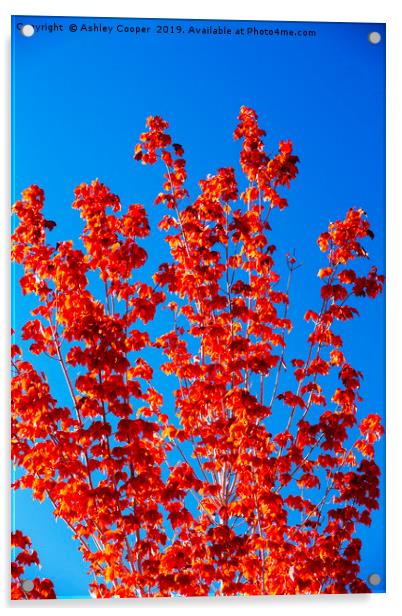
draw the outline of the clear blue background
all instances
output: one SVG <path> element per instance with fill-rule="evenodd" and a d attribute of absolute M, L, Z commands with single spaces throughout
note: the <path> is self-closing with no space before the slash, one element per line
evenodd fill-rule
<path fill-rule="evenodd" d="M 300 357 L 310 328 L 302 321 L 305 310 L 319 306 L 318 270 L 326 262 L 315 241 L 331 220 L 342 217 L 351 205 L 365 208 L 376 237 L 368 246 L 371 262 L 384 272 L 385 246 L 385 106 L 385 26 L 381 24 L 227 22 L 86 18 L 14 17 L 12 25 L 13 65 L 13 200 L 31 183 L 39 184 L 46 192 L 45 214 L 58 222 L 51 240 L 75 238 L 82 228 L 78 213 L 70 208 L 75 185 L 98 178 L 120 196 L 123 206 L 140 201 L 146 206 L 154 230 L 161 211 L 151 205 L 160 186 L 162 168 L 144 167 L 132 161 L 132 153 L 147 116 L 159 114 L 169 121 L 173 138 L 185 147 L 191 196 L 196 196 L 197 181 L 222 166 L 238 166 L 239 144 L 231 138 L 241 104 L 255 108 L 263 128 L 267 129 L 267 151 L 275 151 L 279 139 L 291 139 L 300 158 L 300 172 L 288 195 L 290 206 L 284 213 L 275 212 L 272 221 L 279 270 L 283 269 L 285 253 L 294 250 L 303 267 L 296 272 L 292 288 L 290 317 L 296 326 L 289 340 L 289 357 Z M 30 536 L 43 564 L 42 574 L 53 579 L 58 597 L 88 597 L 88 578 L 75 542 L 63 521 L 54 522 L 50 504 L 33 502 L 29 491 L 18 492 L 13 501 L 13 525 Z M 385 415 L 385 323 L 384 296 L 373 302 L 361 302 L 361 318 L 340 328 L 349 362 L 364 373 L 360 416 L 374 411 Z M 358 531 L 363 543 L 362 577 L 379 572 L 383 582 L 372 591 L 385 591 L 385 463 L 384 440 L 377 446 L 377 461 L 382 468 L 381 509 L 374 514 L 372 527 Z M 225 25 L 233 29 L 252 26 L 317 31 L 315 37 L 245 36 L 225 36 L 155 33 L 157 24 L 190 26 Z M 150 26 L 150 34 L 69 32 L 71 24 Z M 13 317 L 16 330 L 23 324 L 32 305 L 31 298 L 22 298 L 16 286 Z M 40 31 L 31 38 L 22 37 L 16 24 L 44 25 L 64 24 L 63 32 Z M 156 230 L 150 239 L 157 241 L 158 250 L 148 250 L 150 258 L 143 276 L 147 276 L 167 255 Z M 374 30 L 380 32 L 383 40 L 377 45 L 369 44 L 368 33 Z M 60 380 L 59 399 L 69 401 Z"/>

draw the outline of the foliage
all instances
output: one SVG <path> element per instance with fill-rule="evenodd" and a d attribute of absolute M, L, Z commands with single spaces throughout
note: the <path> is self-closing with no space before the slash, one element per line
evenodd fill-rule
<path fill-rule="evenodd" d="M 284 286 L 275 268 L 270 222 L 273 209 L 284 210 L 288 202 L 279 192 L 296 177 L 298 160 L 290 142 L 280 142 L 277 155 L 267 155 L 255 111 L 242 106 L 234 137 L 241 142 L 240 163 L 246 183 L 241 191 L 233 168 L 227 167 L 199 182 L 200 194 L 192 201 L 185 187 L 186 165 L 182 146 L 171 141 L 164 119 L 150 116 L 133 158 L 146 165 L 163 164 L 164 184 L 155 201 L 164 212 L 158 227 L 165 232 L 172 259 L 161 264 L 151 280 L 145 281 L 140 272 L 147 260 L 146 239 L 150 232 L 146 208 L 134 203 L 122 215 L 120 199 L 98 180 L 76 187 L 74 204 L 85 224 L 78 245 L 67 239 L 52 246 L 46 237 L 56 223 L 43 217 L 44 193 L 37 185 L 26 189 L 13 208 L 19 221 L 13 236 L 12 259 L 23 268 L 21 292 L 34 294 L 38 302 L 21 331 L 33 355 L 52 358 L 59 366 L 72 402 L 62 406 L 45 374 L 22 356 L 20 347 L 13 345 L 12 414 L 12 457 L 19 470 L 13 489 L 30 488 L 35 499 L 52 501 L 55 516 L 63 519 L 71 529 L 94 580 L 89 584 L 92 596 L 109 597 L 370 592 L 359 576 L 360 542 L 355 533 L 359 524 L 370 525 L 372 510 L 378 508 L 379 469 L 374 460 L 374 443 L 383 433 L 378 414 L 370 414 L 359 424 L 356 418 L 362 374 L 350 364 L 335 324 L 357 318 L 354 298 L 376 298 L 385 280 L 374 267 L 360 276 L 353 263 L 368 256 L 362 240 L 374 237 L 363 209 L 351 209 L 318 237 L 318 246 L 328 259 L 318 274 L 322 281 L 320 305 L 304 315 L 312 327 L 304 350 L 291 360 L 286 356 L 286 338 L 293 327 L 288 315 L 291 279 L 298 266 L 295 257 L 287 255 L 288 280 Z M 174 408 L 164 401 L 159 385 L 162 371 L 168 377 L 174 394 Z M 165 332 L 153 340 L 149 333 L 152 322 L 162 324 Z M 286 370 L 293 365 L 294 379 Z"/>
<path fill-rule="evenodd" d="M 21 531 L 17 530 L 11 534 L 11 545 L 16 553 L 15 558 L 11 564 L 11 599 L 56 599 L 53 584 L 50 579 L 36 578 L 28 581 L 32 582 L 32 589 L 28 591 L 24 590 L 23 582 L 26 568 L 35 565 L 40 567 L 40 562 L 39 557 L 36 551 L 32 549 L 32 545 L 29 537 L 23 535 Z"/>

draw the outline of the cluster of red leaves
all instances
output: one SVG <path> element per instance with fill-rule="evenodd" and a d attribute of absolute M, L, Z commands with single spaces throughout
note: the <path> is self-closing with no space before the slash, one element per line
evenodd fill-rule
<path fill-rule="evenodd" d="M 13 488 L 31 488 L 36 499 L 50 498 L 55 516 L 62 518 L 72 530 L 95 581 L 89 586 L 93 597 L 107 597 L 368 592 L 368 586 L 359 578 L 360 542 L 356 535 L 357 524 L 370 524 L 372 510 L 378 508 L 379 476 L 372 445 L 383 433 L 378 414 L 371 414 L 357 426 L 361 374 L 346 361 L 342 338 L 335 330 L 336 323 L 357 317 L 352 298 L 376 297 L 385 282 L 373 267 L 366 276 L 358 276 L 350 262 L 368 256 L 361 242 L 372 234 L 364 211 L 353 208 L 317 240 L 330 263 L 318 273 L 323 280 L 320 309 L 307 311 L 305 318 L 313 323 L 305 359 L 292 359 L 296 386 L 291 390 L 279 390 L 285 364 L 286 336 L 293 327 L 288 315 L 290 282 L 297 265 L 294 257 L 288 257 L 288 282 L 284 291 L 277 290 L 280 276 L 274 269 L 275 246 L 270 242 L 270 212 L 287 204 L 277 191 L 297 176 L 297 161 L 290 142 L 280 142 L 278 154 L 271 158 L 265 151 L 255 111 L 242 106 L 235 138 L 242 141 L 240 163 L 248 184 L 240 196 L 234 168 L 223 168 L 199 183 L 201 193 L 192 203 L 185 188 L 186 168 L 183 149 L 167 135 L 168 124 L 161 117 L 150 117 L 133 158 L 147 165 L 161 161 L 165 169 L 163 186 L 155 201 L 169 208 L 158 226 L 165 231 L 171 258 L 156 270 L 152 285 L 141 281 L 135 271 L 144 265 L 148 254 L 138 242 L 150 233 L 146 211 L 140 204 L 131 205 L 122 216 L 119 198 L 98 181 L 76 188 L 74 205 L 84 221 L 81 250 L 66 240 L 52 247 L 45 237 L 55 224 L 43 217 L 44 194 L 36 185 L 28 188 L 13 208 L 20 221 L 13 236 L 13 259 L 22 266 L 21 291 L 35 294 L 40 301 L 22 331 L 22 340 L 31 340 L 30 353 L 51 358 L 59 365 L 72 404 L 59 406 L 45 375 L 20 357 L 21 349 L 13 345 L 13 460 L 22 471 Z M 160 304 L 170 309 L 172 328 L 152 341 L 146 324 L 157 317 Z M 157 387 L 160 370 L 175 380 L 174 411 L 168 410 Z M 94 273 L 102 283 L 91 287 Z M 334 371 L 339 384 L 333 391 Z"/>
<path fill-rule="evenodd" d="M 31 548 L 31 542 L 29 537 L 23 535 L 21 531 L 17 530 L 11 534 L 11 545 L 15 554 L 15 558 L 11 564 L 11 599 L 55 599 L 56 597 L 52 581 L 46 578 L 41 579 L 37 577 L 33 579 L 27 578 L 33 584 L 33 588 L 29 592 L 24 590 L 23 584 L 25 571 L 26 567 L 35 566 L 41 567 L 37 552 Z"/>

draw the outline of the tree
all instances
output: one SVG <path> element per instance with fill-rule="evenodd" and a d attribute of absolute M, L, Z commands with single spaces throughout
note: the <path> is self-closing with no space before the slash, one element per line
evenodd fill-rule
<path fill-rule="evenodd" d="M 146 165 L 164 165 L 164 186 L 154 202 L 166 212 L 159 221 L 172 258 L 159 266 L 151 281 L 140 276 L 148 255 L 143 246 L 150 231 L 146 208 L 132 203 L 122 215 L 120 199 L 98 180 L 76 187 L 73 205 L 85 223 L 77 246 L 69 239 L 52 246 L 46 237 L 56 223 L 43 217 L 44 193 L 37 185 L 26 189 L 13 208 L 19 221 L 13 236 L 12 259 L 22 267 L 21 290 L 36 295 L 37 305 L 22 329 L 22 339 L 30 342 L 29 353 L 58 363 L 71 399 L 70 406 L 59 405 L 52 383 L 13 344 L 12 415 L 12 457 L 20 472 L 13 489 L 31 488 L 34 499 L 51 499 L 55 516 L 63 519 L 80 543 L 81 553 L 95 579 L 90 585 L 91 596 L 110 597 L 370 592 L 359 574 L 361 541 L 355 536 L 358 524 L 371 524 L 371 512 L 378 507 L 380 470 L 374 460 L 374 442 L 384 433 L 378 414 L 369 414 L 359 425 L 356 417 L 362 373 L 351 366 L 335 324 L 358 317 L 353 300 L 376 297 L 382 290 L 384 279 L 373 266 L 364 276 L 355 272 L 354 261 L 368 257 L 362 241 L 373 236 L 364 210 L 352 208 L 317 238 L 327 260 L 318 274 L 322 281 L 320 306 L 304 315 L 312 328 L 301 358 L 287 358 L 286 341 L 292 327 L 288 312 L 292 275 L 299 266 L 294 256 L 287 255 L 288 280 L 284 286 L 274 268 L 275 247 L 271 242 L 272 210 L 285 210 L 288 203 L 279 191 L 296 177 L 298 160 L 290 142 L 281 141 L 275 157 L 264 152 L 263 132 L 252 109 L 242 106 L 234 136 L 241 143 L 240 164 L 246 183 L 241 193 L 232 167 L 223 168 L 199 182 L 200 194 L 192 201 L 185 187 L 186 165 L 182 146 L 172 142 L 166 122 L 158 116 L 147 118 L 147 127 L 134 151 L 134 159 Z M 158 383 L 162 372 L 169 377 L 174 396 L 174 409 L 165 404 Z M 152 340 L 149 325 L 154 320 L 164 324 L 165 333 Z M 286 371 L 293 365 L 294 380 Z"/>

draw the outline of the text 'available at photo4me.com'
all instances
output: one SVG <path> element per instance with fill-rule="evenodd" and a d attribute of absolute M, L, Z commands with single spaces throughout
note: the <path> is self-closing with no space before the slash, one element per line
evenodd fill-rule
<path fill-rule="evenodd" d="M 278 27 L 275 23 L 270 26 L 266 24 L 256 25 L 246 25 L 230 26 L 218 22 L 208 23 L 184 22 L 166 23 L 166 21 L 159 23 L 156 19 L 154 25 L 144 25 L 139 22 L 124 22 L 111 24 L 100 21 L 79 21 L 67 24 L 57 21 L 38 23 L 32 26 L 31 35 L 42 33 L 54 34 L 69 32 L 73 33 L 77 32 L 89 34 L 129 34 L 137 36 L 145 36 L 150 34 L 173 35 L 210 36 L 226 36 L 274 37 L 317 37 L 317 31 L 311 28 L 291 27 L 291 23 L 286 27 Z M 17 28 L 21 31 L 25 24 L 19 21 Z"/>

